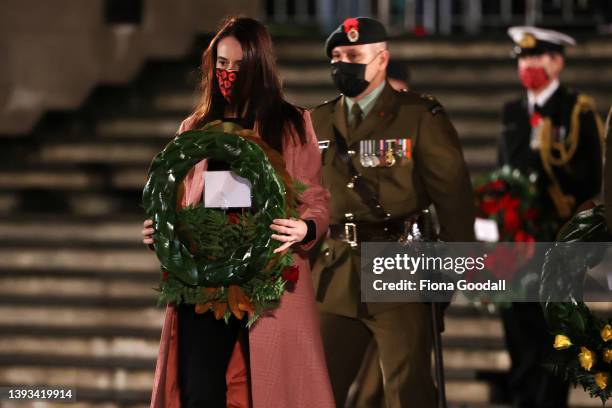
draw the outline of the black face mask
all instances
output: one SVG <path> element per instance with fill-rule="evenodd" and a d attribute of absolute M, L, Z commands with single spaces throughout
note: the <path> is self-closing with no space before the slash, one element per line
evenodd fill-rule
<path fill-rule="evenodd" d="M 365 78 L 365 72 L 368 64 L 358 63 L 348 63 L 340 61 L 331 63 L 331 76 L 338 90 L 347 97 L 354 97 L 360 94 L 368 87 L 369 83 Z"/>

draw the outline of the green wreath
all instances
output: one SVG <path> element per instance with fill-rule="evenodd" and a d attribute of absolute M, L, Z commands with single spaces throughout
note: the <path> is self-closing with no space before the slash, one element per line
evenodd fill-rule
<path fill-rule="evenodd" d="M 579 242 L 604 242 L 612 240 L 606 225 L 604 207 L 600 205 L 577 214 L 562 228 L 557 237 L 557 243 L 546 253 L 546 260 L 543 267 L 540 294 L 548 327 L 555 338 L 553 346 L 556 351 L 550 363 L 553 372 L 563 376 L 575 385 L 580 384 L 591 397 L 600 398 L 604 403 L 612 394 L 610 380 L 612 373 L 612 320 L 599 318 L 593 314 L 585 303 L 578 299 L 582 299 L 584 277 L 587 270 L 600 263 L 605 253 L 603 246 L 590 246 L 587 251 L 578 251 L 572 246 L 558 243 Z M 550 300 L 558 297 L 559 293 L 567 294 L 568 302 L 554 302 Z"/>
<path fill-rule="evenodd" d="M 176 137 L 153 160 L 149 170 L 149 177 L 143 192 L 143 205 L 146 213 L 155 223 L 154 247 L 163 272 L 160 287 L 160 304 L 171 302 L 196 304 L 196 310 L 202 312 L 212 309 L 217 317 L 227 319 L 233 314 L 242 319 L 243 312 L 253 312 L 250 324 L 263 312 L 276 306 L 285 289 L 286 280 L 282 273 L 293 264 L 291 252 L 272 254 L 281 243 L 271 239 L 270 225 L 274 219 L 296 216 L 297 196 L 305 186 L 294 183 L 286 172 L 282 156 L 268 146 L 250 131 L 242 130 L 235 125 L 216 121 L 199 130 L 187 131 Z M 254 214 L 239 216 L 233 221 L 221 210 L 198 207 L 189 207 L 177 212 L 177 189 L 191 168 L 205 157 L 227 163 L 235 174 L 250 181 Z M 213 253 L 197 246 L 203 242 L 216 242 Z M 236 246 L 219 246 L 219 242 L 232 242 Z M 203 250 L 207 257 L 197 256 Z M 226 237 L 239 238 L 228 241 Z"/>

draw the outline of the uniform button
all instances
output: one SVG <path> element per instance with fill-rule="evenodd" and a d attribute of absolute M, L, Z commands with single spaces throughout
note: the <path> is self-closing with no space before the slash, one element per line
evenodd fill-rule
<path fill-rule="evenodd" d="M 348 182 L 346 185 L 347 188 L 352 189 L 354 188 L 354 183 L 352 182 Z"/>
<path fill-rule="evenodd" d="M 355 156 L 356 152 L 357 151 L 352 150 L 348 150 L 347 152 L 351 157 Z"/>

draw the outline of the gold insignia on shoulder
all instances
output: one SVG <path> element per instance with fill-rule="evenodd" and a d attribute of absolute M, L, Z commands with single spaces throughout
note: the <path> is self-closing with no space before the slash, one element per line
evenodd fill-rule
<path fill-rule="evenodd" d="M 348 40 L 351 42 L 355 42 L 358 41 L 359 37 L 359 33 L 355 27 L 352 27 L 347 33 Z"/>
<path fill-rule="evenodd" d="M 532 33 L 526 33 L 523 37 L 519 43 L 520 48 L 534 48 L 536 45 L 536 40 Z"/>

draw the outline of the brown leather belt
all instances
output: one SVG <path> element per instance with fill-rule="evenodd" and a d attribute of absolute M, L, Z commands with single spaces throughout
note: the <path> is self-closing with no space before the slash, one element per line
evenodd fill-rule
<path fill-rule="evenodd" d="M 329 226 L 330 238 L 347 242 L 352 246 L 356 246 L 361 242 L 367 241 L 374 242 L 381 242 L 396 241 L 404 232 L 404 223 L 401 219 L 394 222 L 364 223 L 350 222 L 342 224 L 332 224 Z"/>

